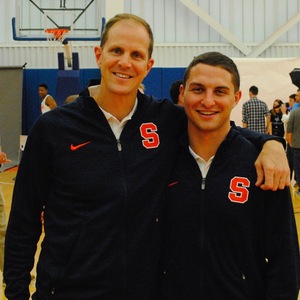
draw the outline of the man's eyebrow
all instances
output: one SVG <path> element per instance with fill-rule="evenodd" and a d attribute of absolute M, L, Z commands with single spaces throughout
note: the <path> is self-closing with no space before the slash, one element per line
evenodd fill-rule
<path fill-rule="evenodd" d="M 215 88 L 219 89 L 223 89 L 230 90 L 230 87 L 226 86 L 218 86 Z"/>
<path fill-rule="evenodd" d="M 205 86 L 201 83 L 197 82 L 192 82 L 191 81 L 190 86 Z"/>
<path fill-rule="evenodd" d="M 189 86 L 194 86 L 205 87 L 205 85 L 199 82 L 191 82 Z M 216 89 L 223 89 L 230 90 L 230 87 L 228 86 L 217 86 L 213 88 Z"/>

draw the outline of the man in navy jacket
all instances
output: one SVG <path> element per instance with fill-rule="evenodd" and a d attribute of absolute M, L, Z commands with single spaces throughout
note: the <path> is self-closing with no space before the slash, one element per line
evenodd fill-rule
<path fill-rule="evenodd" d="M 185 110 L 188 117 L 188 137 L 184 136 L 181 141 L 181 147 L 168 188 L 165 222 L 164 256 L 163 260 L 161 300 L 204 300 L 226 299 L 237 300 L 260 299 L 276 299 L 297 300 L 299 287 L 299 247 L 293 209 L 289 189 L 279 190 L 275 192 L 263 190 L 256 186 L 256 175 L 254 164 L 258 154 L 257 149 L 237 131 L 236 127 L 230 123 L 230 112 L 238 104 L 241 97 L 239 73 L 235 64 L 231 59 L 217 52 L 210 52 L 198 56 L 191 62 L 185 73 L 181 92 Z"/>

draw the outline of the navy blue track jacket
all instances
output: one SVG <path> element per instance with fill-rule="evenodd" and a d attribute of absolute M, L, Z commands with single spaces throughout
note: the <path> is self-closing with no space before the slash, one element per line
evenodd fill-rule
<path fill-rule="evenodd" d="M 28 287 L 36 245 L 41 233 L 40 213 L 45 205 L 45 235 L 37 268 L 36 292 L 33 299 L 96 300 L 104 299 L 109 300 L 152 300 L 157 297 L 158 275 L 158 264 L 161 248 L 161 224 L 163 197 L 167 182 L 176 154 L 178 135 L 185 127 L 185 119 L 183 111 L 167 100 L 159 102 L 150 97 L 139 93 L 137 109 L 132 118 L 126 125 L 118 141 L 116 139 L 104 115 L 94 100 L 89 97 L 81 97 L 70 104 L 43 114 L 36 122 L 29 135 L 16 180 L 11 213 L 7 232 L 5 266 L 6 293 L 9 299 L 28 299 Z"/>
<path fill-rule="evenodd" d="M 232 128 L 227 137 L 219 147 L 204 182 L 197 163 L 188 150 L 188 141 L 184 140 L 168 187 L 165 221 L 164 255 L 161 276 L 161 300 L 214 300 L 218 299 L 243 300 L 272 300 L 277 299 L 296 300 L 299 289 L 299 249 L 293 209 L 288 188 L 276 191 L 264 191 L 255 186 L 256 174 L 254 163 L 258 154 L 257 149 Z"/>

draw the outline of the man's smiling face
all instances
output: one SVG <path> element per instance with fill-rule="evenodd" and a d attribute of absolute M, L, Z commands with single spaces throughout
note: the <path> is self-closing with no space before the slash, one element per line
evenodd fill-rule
<path fill-rule="evenodd" d="M 192 68 L 188 79 L 187 79 L 185 88 L 181 87 L 181 92 L 183 95 L 184 107 L 189 120 L 189 129 L 194 131 L 211 132 L 218 132 L 218 134 L 223 134 L 219 130 L 223 131 L 227 134 L 230 127 L 230 117 L 231 111 L 239 101 L 241 96 L 240 91 L 235 92 L 231 74 L 226 70 L 222 68 L 199 63 Z"/>
<path fill-rule="evenodd" d="M 153 59 L 149 59 L 149 47 L 150 41 L 149 34 L 143 26 L 132 20 L 122 20 L 113 25 L 110 29 L 108 34 L 108 38 L 103 48 L 99 47 L 99 53 L 97 58 L 98 64 L 101 69 L 101 84 L 102 88 L 112 93 L 120 94 L 124 95 L 128 94 L 135 93 L 138 87 L 150 70 L 154 62 Z"/>

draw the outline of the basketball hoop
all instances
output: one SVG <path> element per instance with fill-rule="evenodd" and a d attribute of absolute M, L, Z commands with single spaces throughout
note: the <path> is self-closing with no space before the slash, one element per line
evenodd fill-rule
<path fill-rule="evenodd" d="M 63 43 L 65 39 L 67 34 L 69 33 L 70 29 L 68 28 L 47 28 L 49 29 L 45 29 L 45 31 L 47 38 L 48 42 L 52 43 L 53 42 L 58 42 Z"/>
<path fill-rule="evenodd" d="M 56 45 L 63 44 L 65 49 L 65 55 L 67 62 L 68 66 L 71 67 L 71 53 L 70 48 L 66 39 L 66 37 L 70 30 L 70 28 L 60 27 L 62 28 L 51 28 L 45 29 L 46 37 L 47 35 L 47 40 L 49 44 L 49 46 L 55 47 Z"/>

